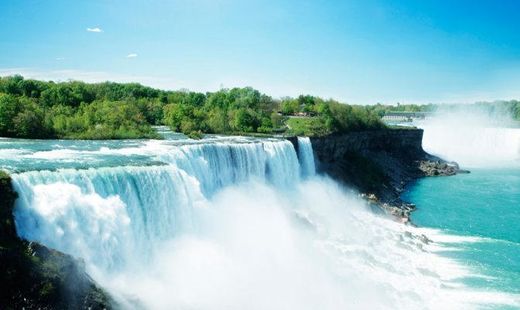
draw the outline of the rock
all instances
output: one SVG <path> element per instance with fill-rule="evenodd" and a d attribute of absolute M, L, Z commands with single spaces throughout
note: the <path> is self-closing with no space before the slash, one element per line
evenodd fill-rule
<path fill-rule="evenodd" d="M 369 195 L 368 193 L 367 199 L 371 201 L 378 201 L 378 200 L 375 194 L 371 193 Z"/>
<path fill-rule="evenodd" d="M 434 242 L 425 235 L 423 234 L 419 236 L 419 238 L 422 242 L 426 244 L 431 244 L 429 243 Z"/>
<path fill-rule="evenodd" d="M 410 128 L 412 129 L 385 129 L 370 131 L 362 131 L 311 138 L 318 172 L 325 173 L 334 179 L 363 194 L 365 199 L 380 206 L 386 212 L 400 218 L 407 218 L 416 207 L 402 201 L 400 196 L 407 186 L 416 179 L 426 176 L 449 176 L 464 172 L 456 162 L 448 162 L 426 153 L 422 147 L 423 129 Z M 298 148 L 297 138 L 289 139 Z"/>
<path fill-rule="evenodd" d="M 461 172 L 460 171 L 458 164 L 452 162 L 448 163 L 441 160 L 421 160 L 419 164 L 419 169 L 423 172 L 425 176 L 449 176 L 454 175 Z"/>

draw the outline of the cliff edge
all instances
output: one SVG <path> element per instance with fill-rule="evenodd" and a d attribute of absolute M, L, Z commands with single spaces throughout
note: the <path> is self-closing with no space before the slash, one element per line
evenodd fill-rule
<path fill-rule="evenodd" d="M 336 180 L 358 191 L 372 202 L 378 204 L 391 214 L 407 219 L 414 206 L 401 201 L 400 196 L 408 184 L 419 177 L 432 176 L 453 175 L 461 171 L 456 163 L 450 163 L 425 152 L 422 147 L 423 130 L 414 128 L 408 129 L 386 129 L 370 131 L 364 131 L 310 138 L 314 152 L 318 172 L 324 173 Z M 290 139 L 297 148 L 297 139 Z"/>

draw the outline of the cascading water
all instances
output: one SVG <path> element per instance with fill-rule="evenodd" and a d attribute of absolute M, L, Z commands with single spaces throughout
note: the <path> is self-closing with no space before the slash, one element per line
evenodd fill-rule
<path fill-rule="evenodd" d="M 314 157 L 311 143 L 309 137 L 298 137 L 298 156 L 300 160 L 301 166 L 301 172 L 303 177 L 309 177 L 315 175 L 316 170 L 315 165 Z"/>
<path fill-rule="evenodd" d="M 102 168 L 82 170 L 68 169 L 56 171 L 32 171 L 13 175 L 13 186 L 20 195 L 15 215 L 18 231 L 23 238 L 41 242 L 59 250 L 81 257 L 104 271 L 123 268 L 132 253 L 142 253 L 146 257 L 153 256 L 154 244 L 180 234 L 193 231 L 196 227 L 194 208 L 208 204 L 207 199 L 224 187 L 250 180 L 257 180 L 285 188 L 299 181 L 299 166 L 297 156 L 290 142 L 286 141 L 233 144 L 198 144 L 165 149 L 165 153 L 158 152 L 157 158 L 169 164 L 159 166 Z"/>
<path fill-rule="evenodd" d="M 22 236 L 84 259 L 89 273 L 116 298 L 123 308 L 150 309 L 365 309 L 470 308 L 480 303 L 518 304 L 518 297 L 496 292 L 475 291 L 461 284 L 459 280 L 472 273 L 466 267 L 435 253 L 450 250 L 443 245 L 424 243 L 419 236 L 426 233 L 433 240 L 449 238 L 438 231 L 409 227 L 372 214 L 362 201 L 346 193 L 333 181 L 315 174 L 312 146 L 307 138 L 298 138 L 298 155 L 290 142 L 282 140 L 221 139 L 217 137 L 197 143 L 170 141 L 124 142 L 111 145 L 92 144 L 46 148 L 41 146 L 20 153 L 17 165 L 29 171 L 13 173 L 13 183 L 19 194 L 15 214 L 18 233 Z M 17 142 L 0 146 L 0 163 L 15 167 L 11 154 Z M 27 164 L 26 158 L 39 158 L 43 167 L 35 171 L 34 166 Z M 78 167 L 95 166 L 90 169 L 74 169 L 68 160 L 73 156 Z M 120 166 L 127 159 L 133 166 Z M 69 168 L 53 170 L 61 165 Z"/>

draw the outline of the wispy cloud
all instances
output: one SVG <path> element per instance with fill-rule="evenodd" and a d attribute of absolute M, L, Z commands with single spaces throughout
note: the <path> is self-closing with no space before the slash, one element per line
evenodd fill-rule
<path fill-rule="evenodd" d="M 104 31 L 101 28 L 97 27 L 93 28 L 87 28 L 85 29 L 89 32 L 100 33 Z"/>
<path fill-rule="evenodd" d="M 131 53 L 126 56 L 128 58 L 136 58 L 138 55 L 135 53 Z"/>

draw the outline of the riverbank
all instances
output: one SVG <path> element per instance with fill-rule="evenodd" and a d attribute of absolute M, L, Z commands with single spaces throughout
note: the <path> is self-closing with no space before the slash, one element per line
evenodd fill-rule
<path fill-rule="evenodd" d="M 412 182 L 420 178 L 430 176 L 449 176 L 465 172 L 455 162 L 449 162 L 425 152 L 422 147 L 423 130 L 415 128 L 391 129 L 372 131 L 363 131 L 319 137 L 312 137 L 311 141 L 316 161 L 317 171 L 327 174 L 337 181 L 359 192 L 361 196 L 393 215 L 397 216 L 405 222 L 409 221 L 410 213 L 415 209 L 414 205 L 403 201 L 400 197 L 407 186 Z M 288 139 L 297 147 L 296 139 L 290 138 Z"/>

